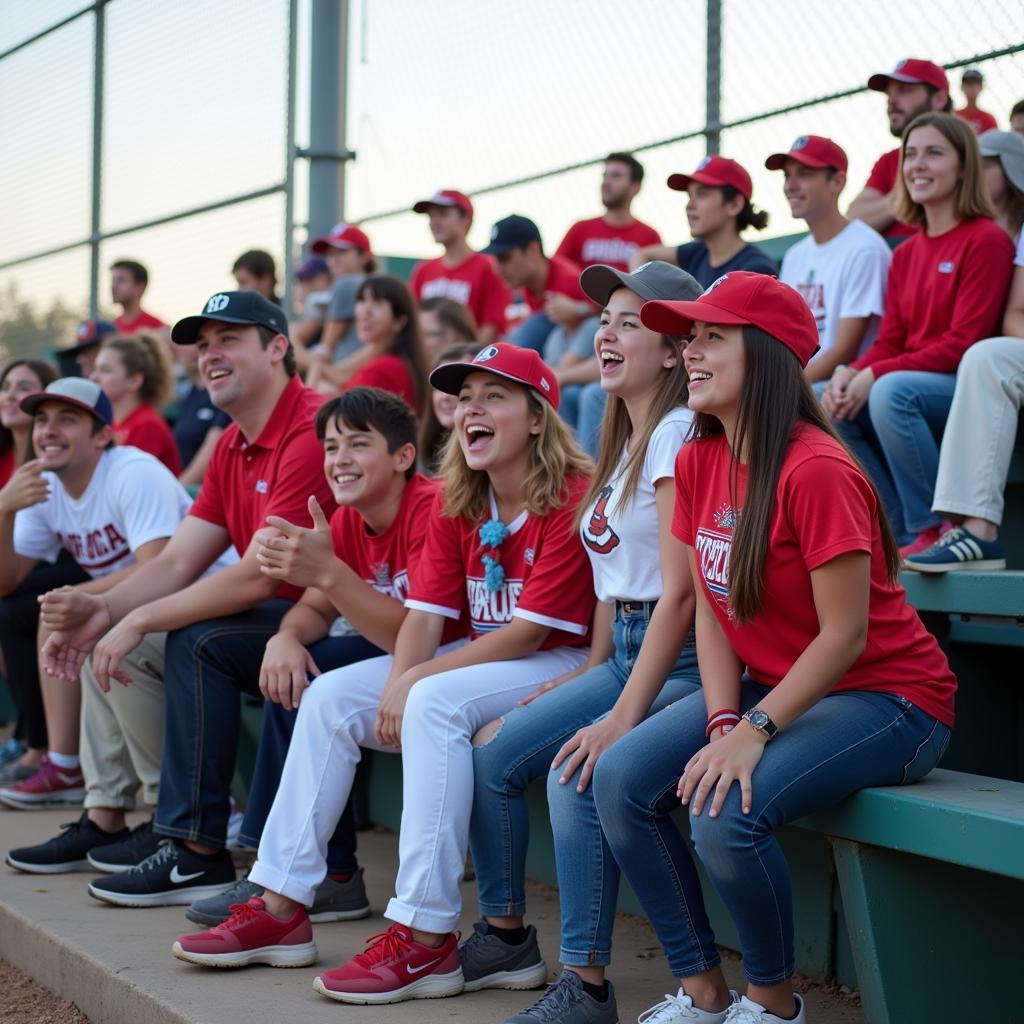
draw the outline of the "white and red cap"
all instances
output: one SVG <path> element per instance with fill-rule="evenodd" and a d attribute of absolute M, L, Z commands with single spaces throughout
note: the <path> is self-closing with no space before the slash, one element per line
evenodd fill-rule
<path fill-rule="evenodd" d="M 786 160 L 791 159 L 811 168 L 826 168 L 830 167 L 843 172 L 847 171 L 848 161 L 846 153 L 839 145 L 829 138 L 813 135 L 802 135 L 796 139 L 787 153 L 774 153 L 765 160 L 765 167 L 770 170 L 778 170 L 784 167 Z"/>
<path fill-rule="evenodd" d="M 731 271 L 714 281 L 698 299 L 690 301 L 672 301 L 658 300 L 645 303 L 641 309 L 641 321 L 649 329 L 670 335 L 688 335 L 692 333 L 694 321 L 724 325 L 753 325 L 778 340 L 795 354 L 802 366 L 806 366 L 819 347 L 819 334 L 815 318 L 803 297 L 794 289 L 771 276 L 748 271 Z"/>
<path fill-rule="evenodd" d="M 465 378 L 474 372 L 488 372 L 517 382 L 533 389 L 557 410 L 560 399 L 558 382 L 553 372 L 536 351 L 507 343 L 495 343 L 484 348 L 470 361 L 462 361 L 444 364 L 433 370 L 429 379 L 432 387 L 447 394 L 457 395 Z"/>
<path fill-rule="evenodd" d="M 708 155 L 703 158 L 693 173 L 687 174 L 676 173 L 669 176 L 667 183 L 669 188 L 678 191 L 687 191 L 691 181 L 716 187 L 731 186 L 749 201 L 752 196 L 752 183 L 749 173 L 735 160 L 717 155 Z"/>
<path fill-rule="evenodd" d="M 43 391 L 32 393 L 21 399 L 20 408 L 31 416 L 42 402 L 53 401 L 77 407 L 89 413 L 103 425 L 110 426 L 113 422 L 113 413 L 111 401 L 104 391 L 93 381 L 79 377 L 66 377 L 53 382 Z"/>
<path fill-rule="evenodd" d="M 414 212 L 419 214 L 428 213 L 431 207 L 457 207 L 469 218 L 473 217 L 474 209 L 470 199 L 464 194 L 455 190 L 440 190 L 428 199 L 417 201 L 412 208 Z"/>
<path fill-rule="evenodd" d="M 949 91 L 949 83 L 945 71 L 938 65 L 929 61 L 912 58 L 906 58 L 898 62 L 892 72 L 873 74 L 868 81 L 868 88 L 875 91 L 886 92 L 889 82 L 894 81 L 915 84 L 927 84 L 938 90 Z"/>
<path fill-rule="evenodd" d="M 310 246 L 310 251 L 321 255 L 332 249 L 356 249 L 366 254 L 372 255 L 372 250 L 369 238 L 359 227 L 341 222 L 333 227 L 329 235 L 314 240 Z"/>

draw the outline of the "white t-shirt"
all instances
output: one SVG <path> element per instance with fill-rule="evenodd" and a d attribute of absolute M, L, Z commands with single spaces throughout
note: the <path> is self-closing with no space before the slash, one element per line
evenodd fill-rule
<path fill-rule="evenodd" d="M 814 358 L 818 358 L 835 342 L 841 318 L 875 317 L 866 332 L 858 355 L 872 345 L 883 310 L 891 252 L 883 237 L 862 221 L 852 220 L 837 236 L 820 245 L 809 235 L 791 247 L 784 256 L 779 277 L 782 282 L 792 286 L 802 294 L 817 321 L 820 349 Z"/>
<path fill-rule="evenodd" d="M 134 564 L 133 552 L 152 540 L 170 538 L 191 506 L 191 498 L 170 471 L 154 457 L 131 446 L 118 446 L 103 452 L 85 491 L 77 500 L 68 495 L 56 473 L 43 472 L 51 487 L 48 500 L 16 513 L 14 529 L 14 547 L 19 555 L 53 562 L 63 546 L 86 572 L 95 579 Z"/>
<path fill-rule="evenodd" d="M 693 416 L 687 408 L 679 407 L 668 412 L 655 429 L 649 443 L 637 489 L 630 501 L 620 508 L 627 454 L 623 451 L 611 480 L 599 493 L 594 504 L 587 509 L 581 522 L 581 536 L 592 565 L 596 593 L 599 600 L 608 602 L 616 600 L 654 601 L 661 597 L 663 587 L 660 562 L 658 517 L 655 499 L 655 483 L 663 478 L 673 478 L 676 456 L 689 431 Z"/>

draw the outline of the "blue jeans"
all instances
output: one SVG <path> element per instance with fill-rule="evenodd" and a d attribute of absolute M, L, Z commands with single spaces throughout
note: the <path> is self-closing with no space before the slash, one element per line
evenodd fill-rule
<path fill-rule="evenodd" d="M 578 398 L 578 408 L 576 428 L 579 441 L 584 450 L 596 460 L 600 443 L 601 427 L 608 394 L 601 386 L 600 382 L 591 382 L 583 386 L 582 394 Z"/>
<path fill-rule="evenodd" d="M 620 873 L 603 837 L 594 804 L 592 786 L 577 794 L 574 780 L 560 786 L 558 772 L 550 772 L 551 761 L 563 743 L 579 729 L 605 716 L 615 704 L 633 668 L 649 622 L 643 610 L 628 614 L 617 612 L 613 626 L 615 653 L 611 659 L 532 702 L 505 715 L 500 729 L 487 743 L 473 749 L 474 797 L 470 836 L 482 915 L 489 916 L 519 916 L 525 912 L 525 862 L 528 843 L 528 814 L 523 792 L 530 782 L 547 774 L 550 815 L 554 837 L 562 920 L 560 962 L 578 966 L 608 964 Z M 695 690 L 701 685 L 691 636 L 654 703 L 651 714 Z"/>
<path fill-rule="evenodd" d="M 789 870 L 774 831 L 778 826 L 834 804 L 863 787 L 916 782 L 937 764 L 947 746 L 951 730 L 903 698 L 888 694 L 854 691 L 827 695 L 767 745 L 752 778 L 751 814 L 742 814 L 738 785 L 731 786 L 718 818 L 689 814 L 691 835 L 697 853 L 738 930 L 745 974 L 752 984 L 768 986 L 786 981 L 794 971 L 793 916 Z M 664 949 L 673 975 L 680 979 L 710 970 L 720 962 L 701 892 L 700 882 L 687 842 L 668 815 L 680 806 L 675 790 L 688 759 L 703 746 L 707 712 L 701 692 L 680 701 L 642 723 L 612 747 L 598 763 L 594 780 L 596 806 L 611 850 L 636 893 Z M 770 689 L 744 678 L 740 705 L 744 711 L 757 704 Z"/>
<path fill-rule="evenodd" d="M 520 325 L 509 338 L 509 342 L 520 347 L 531 349 L 541 354 L 548 337 L 554 329 L 555 325 L 544 312 L 538 312 L 533 314 Z"/>

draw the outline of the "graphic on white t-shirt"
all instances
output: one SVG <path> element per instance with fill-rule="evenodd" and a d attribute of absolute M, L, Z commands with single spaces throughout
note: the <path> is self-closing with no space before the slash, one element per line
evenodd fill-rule
<path fill-rule="evenodd" d="M 606 555 L 620 545 L 620 539 L 609 523 L 607 512 L 609 501 L 614 491 L 613 484 L 608 484 L 599 491 L 594 509 L 582 532 L 582 538 L 586 546 L 592 551 L 598 554 Z"/>

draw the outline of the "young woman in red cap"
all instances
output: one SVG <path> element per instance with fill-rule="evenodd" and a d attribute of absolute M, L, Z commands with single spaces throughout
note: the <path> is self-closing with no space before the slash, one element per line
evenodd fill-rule
<path fill-rule="evenodd" d="M 595 796 L 605 836 L 658 934 L 680 988 L 640 1019 L 656 1024 L 766 1024 L 805 1019 L 802 999 L 793 993 L 794 945 L 789 873 L 775 828 L 842 799 L 861 787 L 915 782 L 937 764 L 949 739 L 956 682 L 934 638 L 924 628 L 896 581 L 898 551 L 871 481 L 834 434 L 801 373 L 818 344 L 814 317 L 796 291 L 766 276 L 736 271 L 721 278 L 696 302 L 647 302 L 641 319 L 651 329 L 692 336 L 685 351 L 696 437 L 677 457 L 674 532 L 686 547 L 697 594 L 697 650 L 704 691 L 683 699 L 638 726 L 605 754 L 594 773 Z M 726 986 L 690 849 L 668 815 L 681 801 L 688 806 L 695 849 L 737 928 L 749 988 L 739 1000 Z"/>
<path fill-rule="evenodd" d="M 381 1003 L 458 994 L 464 986 L 455 930 L 461 910 L 458 884 L 464 871 L 473 787 L 473 734 L 543 684 L 584 664 L 595 600 L 591 572 L 573 521 L 593 468 L 558 415 L 558 385 L 550 368 L 532 351 L 498 343 L 485 348 L 471 360 L 445 364 L 432 372 L 431 385 L 458 396 L 453 438 L 444 451 L 440 472 L 443 482 L 406 597 L 407 614 L 390 655 L 324 674 L 304 693 L 278 795 L 265 828 L 250 880 L 267 888 L 215 930 L 178 939 L 173 952 L 182 959 L 202 965 L 237 966 L 252 963 L 298 966 L 317 959 L 306 909 L 326 871 L 324 851 L 348 797 L 361 747 L 403 752 L 404 783 L 399 875 L 386 915 L 394 923 L 348 963 L 316 978 L 315 989 L 330 998 L 352 1003 Z"/>

